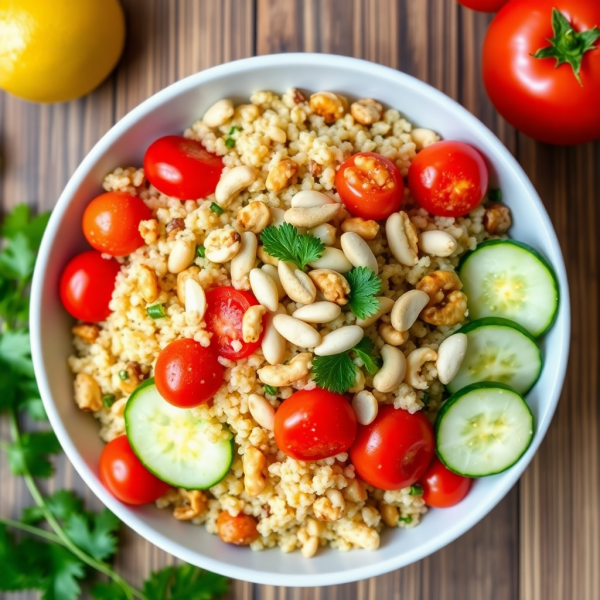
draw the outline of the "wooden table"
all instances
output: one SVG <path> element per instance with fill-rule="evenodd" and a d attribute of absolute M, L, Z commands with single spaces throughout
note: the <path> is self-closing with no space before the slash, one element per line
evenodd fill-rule
<path fill-rule="evenodd" d="M 563 395 L 554 422 L 535 460 L 517 485 L 490 515 L 455 543 L 424 560 L 394 573 L 354 584 L 318 589 L 287 589 L 236 582 L 230 595 L 237 600 L 517 600 L 598 600 L 600 596 L 600 495 L 598 386 L 599 305 L 600 143 L 566 149 L 539 144 L 516 132 L 499 117 L 485 95 L 480 75 L 480 49 L 490 17 L 460 8 L 454 0 L 123 0 L 128 18 L 128 43 L 120 66 L 96 92 L 79 101 L 53 106 L 37 106 L 0 94 L 0 142 L 5 164 L 0 181 L 3 207 L 24 201 L 45 210 L 51 208 L 80 160 L 111 125 L 148 96 L 180 78 L 214 65 L 255 54 L 295 51 L 329 52 L 365 58 L 412 74 L 455 98 L 488 125 L 517 157 L 541 195 L 557 231 L 565 255 L 572 293 L 573 335 L 570 367 Z M 171 563 L 174 559 L 127 530 L 117 568 L 135 583 L 152 570 Z M 0 461 L 0 514 L 14 516 L 31 501 L 22 483 L 10 476 L 3 456 Z M 92 505 L 97 504 L 63 455 L 57 461 L 57 473 L 48 488 L 69 487 L 81 492 Z M 36 596 L 16 593 L 5 597 L 25 599 Z M 557 115 L 558 126 L 568 121 L 567 115 Z M 2 437 L 8 434 L 5 422 L 0 429 Z"/>

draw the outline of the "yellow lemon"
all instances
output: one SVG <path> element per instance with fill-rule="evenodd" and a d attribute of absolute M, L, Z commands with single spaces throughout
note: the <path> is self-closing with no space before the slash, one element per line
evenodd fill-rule
<path fill-rule="evenodd" d="M 118 0 L 0 0 L 0 88 L 18 97 L 37 102 L 58 102 L 70 100 L 86 94 L 99 85 L 109 74 L 119 59 L 124 45 L 125 25 L 123 10 Z"/>

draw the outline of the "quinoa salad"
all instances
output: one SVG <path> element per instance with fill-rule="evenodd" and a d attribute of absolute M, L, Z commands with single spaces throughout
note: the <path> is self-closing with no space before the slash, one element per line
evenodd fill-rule
<path fill-rule="evenodd" d="M 414 528 L 430 507 L 446 508 L 465 498 L 474 479 L 512 467 L 529 445 L 535 425 L 524 397 L 543 369 L 536 339 L 551 326 L 558 306 L 558 292 L 551 266 L 532 249 L 507 238 L 512 219 L 499 190 L 490 186 L 485 162 L 477 150 L 461 142 L 444 141 L 432 130 L 415 126 L 397 110 L 372 99 L 350 100 L 334 92 L 289 90 L 282 95 L 269 91 L 256 91 L 245 105 L 221 99 L 183 133 L 158 139 L 147 150 L 142 165 L 124 165 L 105 175 L 104 194 L 91 201 L 83 217 L 83 231 L 93 249 L 78 255 L 65 269 L 61 283 L 61 301 L 77 321 L 73 328 L 74 354 L 67 360 L 74 375 L 74 403 L 99 421 L 99 435 L 107 444 L 99 465 L 102 482 L 118 499 L 130 504 L 152 504 L 231 543 L 259 550 L 275 547 L 311 558 L 322 548 L 377 550 L 384 528 Z M 115 461 L 126 456 L 128 482 L 116 476 Z M 83 271 L 90 276 L 83 288 L 72 283 Z"/>

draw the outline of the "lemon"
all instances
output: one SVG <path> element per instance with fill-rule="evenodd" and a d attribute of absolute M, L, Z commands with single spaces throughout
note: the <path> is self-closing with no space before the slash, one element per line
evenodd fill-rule
<path fill-rule="evenodd" d="M 125 34 L 124 14 L 118 0 L 0 0 L 0 88 L 18 97 L 37 102 L 58 102 L 70 100 L 86 94 L 99 85 L 109 74 L 117 62 L 123 49 Z"/>

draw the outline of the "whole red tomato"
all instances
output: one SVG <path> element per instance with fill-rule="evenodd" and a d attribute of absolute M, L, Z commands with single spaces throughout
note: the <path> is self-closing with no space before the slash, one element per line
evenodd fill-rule
<path fill-rule="evenodd" d="M 278 446 L 285 454 L 296 460 L 313 461 L 325 459 L 346 451 L 355 439 L 357 426 L 355 414 L 349 402 L 345 396 L 319 388 L 309 390 L 299 390 L 284 401 L 275 414 L 275 439 Z"/>
<path fill-rule="evenodd" d="M 489 28 L 485 39 L 483 53 L 483 73 L 485 86 L 492 102 L 503 117 L 520 131 L 540 141 L 564 145 L 584 143 L 600 138 L 600 44 L 598 40 L 600 30 L 589 31 L 600 25 L 600 3 L 596 0 L 512 0 L 496 15 Z M 557 59 L 561 57 L 572 61 L 558 65 Z M 586 31 L 587 43 L 581 36 Z"/>
<path fill-rule="evenodd" d="M 97 197 L 89 203 L 84 212 L 82 226 L 85 237 L 92 247 L 101 252 L 116 256 L 124 256 L 130 254 L 145 243 L 139 231 L 140 221 L 151 219 L 152 213 L 140 198 L 124 192 L 108 192 Z"/>
<path fill-rule="evenodd" d="M 402 409 L 396 409 L 389 404 L 380 407 L 377 417 L 370 425 L 359 426 L 356 439 L 350 450 L 350 458 L 358 475 L 369 484 L 384 490 L 395 490 L 404 488 L 413 484 L 423 475 L 433 458 L 435 445 L 433 429 L 426 417 L 420 412 L 412 414 Z"/>
<path fill-rule="evenodd" d="M 170 486 L 158 478 L 145 468 L 133 451 L 127 437 L 123 435 L 114 439 L 105 446 L 101 454 L 99 465 L 99 473 L 101 482 L 116 498 L 125 503 L 133 505 L 139 505 L 151 503 L 166 493 Z"/>
<path fill-rule="evenodd" d="M 121 266 L 115 259 L 105 259 L 95 250 L 89 250 L 74 257 L 66 266 L 61 277 L 59 289 L 60 298 L 66 310 L 74 317 L 83 321 L 92 322 L 104 321 L 110 314 L 109 304 L 115 285 L 115 280 Z"/>
<path fill-rule="evenodd" d="M 497 12 L 510 0 L 457 0 L 460 4 L 468 8 L 481 12 Z"/>
<path fill-rule="evenodd" d="M 453 506 L 463 500 L 470 490 L 472 485 L 472 479 L 457 474 L 447 469 L 436 456 L 420 481 L 423 491 L 423 498 L 428 506 L 440 508 L 445 508 Z"/>
<path fill-rule="evenodd" d="M 193 199 L 200 199 L 214 193 L 223 168 L 222 158 L 208 152 L 200 142 L 177 135 L 172 135 L 160 138 L 151 144 L 144 157 L 144 173 L 151 184 L 164 194 L 184 200 Z"/>
<path fill-rule="evenodd" d="M 223 368 L 218 361 L 218 356 L 213 347 L 205 347 L 195 340 L 189 339 L 180 339 L 172 342 L 161 351 L 155 364 L 155 384 L 160 395 L 172 405 L 182 408 L 191 408 L 204 403 L 211 399 L 222 384 L 223 378 Z"/>

